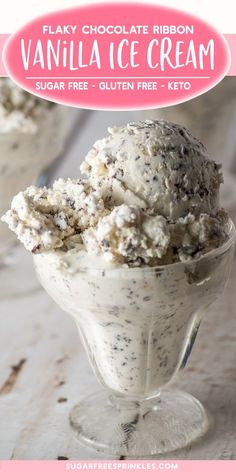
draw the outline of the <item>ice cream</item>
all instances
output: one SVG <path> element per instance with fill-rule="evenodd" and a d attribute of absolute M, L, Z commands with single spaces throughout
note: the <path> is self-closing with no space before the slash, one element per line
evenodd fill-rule
<path fill-rule="evenodd" d="M 153 396 L 174 377 L 180 367 L 185 365 L 192 348 L 201 320 L 207 308 L 223 290 L 230 270 L 233 249 L 226 242 L 216 255 L 208 256 L 211 252 L 204 255 L 201 259 L 185 263 L 169 264 L 159 267 L 143 267 L 127 268 L 119 266 L 114 267 L 110 262 L 103 261 L 102 270 L 100 257 L 86 253 L 81 245 L 81 251 L 76 248 L 65 252 L 57 251 L 42 252 L 34 257 L 36 269 L 40 280 L 45 289 L 64 311 L 70 313 L 76 322 L 92 366 L 99 380 L 114 392 L 134 398 L 141 399 Z"/>
<path fill-rule="evenodd" d="M 42 189 L 32 186 L 14 197 L 11 208 L 3 218 L 29 251 L 33 252 L 37 272 L 43 286 L 61 307 L 74 317 L 81 333 L 89 356 L 99 378 L 114 391 L 136 397 L 149 397 L 155 395 L 159 388 L 168 382 L 186 360 L 198 328 L 203 311 L 223 288 L 232 255 L 228 246 L 230 223 L 226 212 L 219 205 L 219 189 L 222 178 L 219 165 L 210 160 L 203 145 L 181 126 L 163 121 L 148 121 L 117 128 L 112 128 L 108 137 L 96 142 L 81 167 L 87 178 L 56 181 L 52 189 Z M 211 250 L 219 248 L 217 255 Z"/>
<path fill-rule="evenodd" d="M 110 136 L 96 142 L 80 168 L 88 175 L 88 179 L 95 188 L 103 189 L 103 194 L 110 191 L 112 204 L 129 203 L 129 197 L 124 194 L 126 188 L 143 201 L 151 214 L 159 214 L 172 219 L 185 216 L 190 211 L 196 214 L 214 212 L 218 206 L 218 191 L 221 180 L 219 169 L 215 163 L 207 158 L 207 152 L 203 145 L 184 128 L 175 124 L 162 121 L 147 121 L 139 123 L 129 124 L 124 127 L 109 129 Z M 118 181 L 121 188 L 111 188 Z M 130 203 L 137 203 L 131 199 Z M 137 205 L 142 207 L 143 203 Z"/>
<path fill-rule="evenodd" d="M 155 265 L 187 260 L 200 255 L 223 242 L 226 238 L 225 225 L 227 218 L 226 212 L 219 207 L 219 188 L 222 178 L 219 165 L 208 158 L 206 148 L 183 127 L 162 121 L 146 121 L 146 122 L 110 129 L 110 135 L 102 140 L 97 141 L 80 168 L 87 175 L 87 179 L 57 181 L 52 189 L 31 187 L 14 198 L 11 209 L 4 218 L 11 228 L 28 249 L 35 253 L 60 248 L 65 251 L 72 237 L 78 236 L 87 252 L 101 256 L 101 267 L 104 258 L 115 263 L 133 265 Z"/>
<path fill-rule="evenodd" d="M 70 109 L 35 97 L 16 86 L 9 78 L 0 78 L 0 216 L 8 209 L 13 195 L 36 181 L 41 172 L 57 157 L 62 150 L 66 135 L 68 134 L 69 119 Z M 4 225 L 0 222 L 0 256 L 6 254 L 6 247 L 11 244 L 14 239 L 14 235 L 10 233 Z"/>

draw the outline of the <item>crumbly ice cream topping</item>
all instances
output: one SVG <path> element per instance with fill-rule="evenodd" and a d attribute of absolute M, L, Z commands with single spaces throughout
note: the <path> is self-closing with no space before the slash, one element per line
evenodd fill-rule
<path fill-rule="evenodd" d="M 161 259 L 167 250 L 170 238 L 169 231 L 166 219 L 160 215 L 147 217 L 139 208 L 123 204 L 114 208 L 109 215 L 100 219 L 96 227 L 87 229 L 82 236 L 83 241 L 88 252 L 92 252 L 97 254 L 101 252 L 105 254 L 108 259 L 115 260 L 122 263 L 125 259 L 130 263 L 137 265 L 144 263 L 148 263 L 153 259 Z"/>
<path fill-rule="evenodd" d="M 53 189 L 42 188 L 38 188 L 34 186 L 29 187 L 25 192 L 21 192 L 14 197 L 12 203 L 11 208 L 2 219 L 8 223 L 10 229 L 13 230 L 28 250 L 34 253 L 55 249 L 63 246 L 64 241 L 72 236 L 79 234 L 87 228 L 97 223 L 99 218 L 104 212 L 103 200 L 99 197 L 98 193 L 91 188 L 88 182 L 81 180 L 66 180 L 60 179 L 53 184 Z"/>
<path fill-rule="evenodd" d="M 50 251 L 60 248 L 67 252 L 78 243 L 78 250 L 82 247 L 90 254 L 100 255 L 104 259 L 133 266 L 166 264 L 178 261 L 190 260 L 219 245 L 227 238 L 226 223 L 228 218 L 226 212 L 219 207 L 219 188 L 222 178 L 219 165 L 209 159 L 205 147 L 183 127 L 163 121 L 147 121 L 136 124 L 132 123 L 123 127 L 109 129 L 110 134 L 107 138 L 97 141 L 86 157 L 81 169 L 88 177 L 83 180 L 57 180 L 52 189 L 31 187 L 20 193 L 13 199 L 12 206 L 3 218 L 29 251 L 36 252 Z"/>
<path fill-rule="evenodd" d="M 0 82 L 0 133 L 7 133 L 15 129 L 19 130 L 23 133 L 35 133 L 37 130 L 35 119 L 42 108 L 49 108 L 55 105 L 53 102 L 49 102 L 38 98 L 23 90 L 8 78 L 2 78 Z"/>

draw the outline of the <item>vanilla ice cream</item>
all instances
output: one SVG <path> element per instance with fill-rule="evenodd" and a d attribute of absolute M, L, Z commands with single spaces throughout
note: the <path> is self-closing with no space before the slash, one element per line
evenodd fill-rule
<path fill-rule="evenodd" d="M 145 121 L 145 122 L 129 124 L 123 127 L 109 129 L 110 134 L 107 138 L 97 141 L 86 157 L 80 169 L 87 174 L 89 180 L 94 187 L 103 189 L 103 194 L 110 191 L 112 204 L 129 203 L 124 189 L 127 189 L 142 200 L 139 206 L 143 206 L 143 201 L 151 214 L 159 214 L 172 219 L 185 216 L 190 211 L 194 214 L 211 213 L 218 209 L 219 187 L 222 177 L 216 164 L 208 158 L 207 152 L 203 145 L 188 132 L 185 128 L 175 124 L 162 121 Z M 123 188 L 124 192 L 112 188 L 117 180 Z"/>
<path fill-rule="evenodd" d="M 226 212 L 219 207 L 219 189 L 222 178 L 219 165 L 209 159 L 205 147 L 183 127 L 163 121 L 148 121 L 117 128 L 112 128 L 108 137 L 96 142 L 80 168 L 87 175 L 86 179 L 56 181 L 52 189 L 31 187 L 24 192 L 19 193 L 13 200 L 11 209 L 4 218 L 11 228 L 28 249 L 35 253 L 60 248 L 65 249 L 71 237 L 78 236 L 82 242 L 87 252 L 101 256 L 101 266 L 104 258 L 118 264 L 139 265 L 157 265 L 186 260 L 199 256 L 210 249 L 222 243 L 226 239 L 225 224 L 228 218 Z"/>
<path fill-rule="evenodd" d="M 113 391 L 123 395 L 139 398 L 152 397 L 171 380 L 181 366 L 185 365 L 195 339 L 201 320 L 207 308 L 223 290 L 230 270 L 233 248 L 228 247 L 227 242 L 221 246 L 217 258 L 213 255 L 208 257 L 208 253 L 198 260 L 156 267 L 142 267 L 128 268 L 105 261 L 101 270 L 101 258 L 87 253 L 81 245 L 64 252 L 60 250 L 44 252 L 34 256 L 36 270 L 43 287 L 61 308 L 72 315 L 77 325 L 92 365 L 99 380 Z"/>
<path fill-rule="evenodd" d="M 40 174 L 59 154 L 62 150 L 65 138 L 68 133 L 69 119 L 70 109 L 38 98 L 26 92 L 18 87 L 9 78 L 0 78 L 0 215 L 2 216 L 9 206 L 14 193 L 18 192 L 36 181 Z M 6 247 L 14 241 L 14 235 L 10 233 L 4 225 L 0 222 L 0 255 L 6 254 Z"/>
<path fill-rule="evenodd" d="M 227 245 L 230 229 L 228 214 L 219 206 L 219 189 L 222 178 L 220 166 L 210 159 L 204 146 L 187 131 L 184 127 L 163 121 L 146 121 L 108 130 L 109 136 L 96 142 L 80 168 L 87 176 L 83 179 L 57 180 L 51 189 L 32 186 L 15 196 L 10 209 L 3 218 L 29 251 L 33 252 L 37 272 L 43 286 L 61 307 L 75 318 L 92 363 L 99 378 L 114 391 L 139 397 L 155 395 L 158 389 L 169 381 L 184 362 L 193 342 L 204 310 L 223 288 L 232 255 Z M 211 255 L 211 250 L 216 248 L 220 251 L 217 257 Z"/>

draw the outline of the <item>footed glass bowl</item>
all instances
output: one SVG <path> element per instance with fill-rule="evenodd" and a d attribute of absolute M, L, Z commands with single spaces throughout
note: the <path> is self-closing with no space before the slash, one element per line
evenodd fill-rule
<path fill-rule="evenodd" d="M 49 166 L 59 158 L 63 151 L 73 123 L 71 117 L 74 117 L 69 107 L 54 104 L 49 108 L 42 108 L 41 113 L 34 119 L 38 130 L 34 133 L 26 133 L 17 129 L 4 133 L 0 132 L 0 219 L 10 207 L 12 199 L 14 195 L 27 187 L 36 183 L 42 173 Z M 39 288 L 38 280 L 36 279 L 31 257 L 25 251 L 22 246 L 18 245 L 15 234 L 9 230 L 6 224 L 0 221 L 0 298 L 19 296 L 35 290 Z"/>
<path fill-rule="evenodd" d="M 234 249 L 235 231 L 234 224 L 230 223 L 228 240 L 220 247 L 211 251 L 193 262 L 179 263 L 149 268 L 82 269 L 78 263 L 78 269 L 68 263 L 67 254 L 59 250 L 34 256 L 35 265 L 42 285 L 63 310 L 72 315 L 76 323 L 95 374 L 105 389 L 89 396 L 74 407 L 70 415 L 70 423 L 78 438 L 84 443 L 97 450 L 112 454 L 126 455 L 135 457 L 163 453 L 184 447 L 204 434 L 208 428 L 208 417 L 202 405 L 191 395 L 171 388 L 170 384 L 180 369 L 184 367 L 191 352 L 201 320 L 206 313 L 209 306 L 223 290 L 229 276 Z"/>

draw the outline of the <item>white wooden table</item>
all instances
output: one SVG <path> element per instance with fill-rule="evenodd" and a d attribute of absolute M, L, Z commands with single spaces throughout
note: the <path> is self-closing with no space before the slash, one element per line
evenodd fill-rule
<path fill-rule="evenodd" d="M 8 300 L 0 300 L 0 459 L 109 459 L 80 445 L 69 428 L 68 417 L 69 411 L 79 399 L 94 391 L 98 385 L 85 357 L 74 322 L 58 308 L 41 288 L 35 293 L 24 297 Z M 184 450 L 167 455 L 169 459 L 236 459 L 236 296 L 235 292 L 236 266 L 235 261 L 229 284 L 223 296 L 209 311 L 202 323 L 198 337 L 187 367 L 181 374 L 176 384 L 199 398 L 211 412 L 214 418 L 214 425 L 206 436 L 199 442 Z M 80 145 L 73 149 L 58 173 L 62 175 L 75 175 L 80 159 L 96 138 L 103 135 L 106 123 L 101 124 L 98 117 L 91 115 L 88 132 L 81 135 Z M 107 124 L 127 121 L 123 115 L 116 113 L 106 113 Z M 92 136 L 89 130 L 94 128 L 97 136 Z M 133 117 L 130 112 L 128 119 Z"/>

